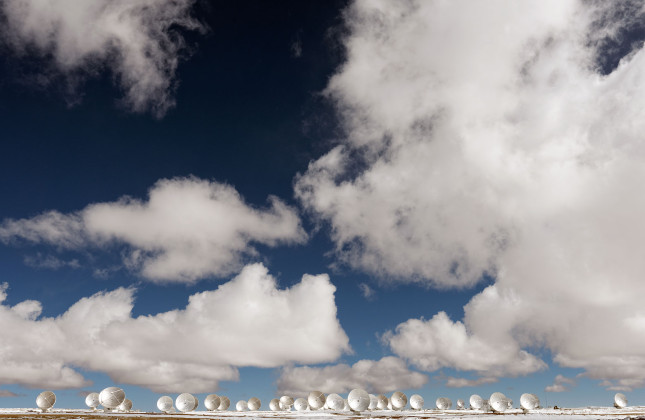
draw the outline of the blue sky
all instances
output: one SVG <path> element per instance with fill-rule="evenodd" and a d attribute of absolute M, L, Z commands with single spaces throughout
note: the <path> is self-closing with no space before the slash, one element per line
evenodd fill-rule
<path fill-rule="evenodd" d="M 630 1 L 596 5 L 574 1 L 482 4 L 478 2 L 247 2 L 243 4 L 198 1 L 113 3 L 99 0 L 79 4 L 1 1 L 3 41 L 0 51 L 0 111 L 3 124 L 0 163 L 0 286 L 0 326 L 5 333 L 0 342 L 0 407 L 31 407 L 41 389 L 56 390 L 59 407 L 83 408 L 82 393 L 114 385 L 122 386 L 137 408 L 151 411 L 160 395 L 219 393 L 235 401 L 257 395 L 266 407 L 273 396 L 315 389 L 343 393 L 356 386 L 387 395 L 395 390 L 421 394 L 428 404 L 441 395 L 455 399 L 501 390 L 518 403 L 521 392 L 534 392 L 551 405 L 607 405 L 616 391 L 626 392 L 631 404 L 645 404 L 639 396 L 645 381 L 645 315 L 641 308 L 643 265 L 639 251 L 645 229 L 641 220 L 645 109 L 643 2 Z"/>

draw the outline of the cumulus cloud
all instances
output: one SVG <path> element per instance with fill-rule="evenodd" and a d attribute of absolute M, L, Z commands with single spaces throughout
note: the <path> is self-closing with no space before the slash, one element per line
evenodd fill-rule
<path fill-rule="evenodd" d="M 124 259 L 124 264 L 148 279 L 158 282 L 193 282 L 203 277 L 228 275 L 241 267 L 244 257 L 258 254 L 252 244 L 258 243 L 270 246 L 303 242 L 307 239 L 296 211 L 274 196 L 269 197 L 269 207 L 265 209 L 254 208 L 245 203 L 237 191 L 229 185 L 192 178 L 161 179 L 150 190 L 147 202 L 126 196 L 115 202 L 91 204 L 79 212 L 67 214 L 50 211 L 29 219 L 6 219 L 0 225 L 0 241 L 7 243 L 19 241 L 51 244 L 65 249 L 108 248 L 116 244 L 126 244 L 130 249 Z"/>
<path fill-rule="evenodd" d="M 0 323 L 3 327 L 3 339 L 0 345 L 3 362 L 0 368 L 0 382 L 40 388 L 79 388 L 90 384 L 75 368 L 106 373 L 116 382 L 147 387 L 156 392 L 205 392 L 215 390 L 221 380 L 237 380 L 239 375 L 237 368 L 242 366 L 275 367 L 293 363 L 322 363 L 331 362 L 350 349 L 347 336 L 338 322 L 334 297 L 335 289 L 327 275 L 304 275 L 299 283 L 288 289 L 279 289 L 275 280 L 261 263 L 245 267 L 239 275 L 216 289 L 191 295 L 185 308 L 146 316 L 132 317 L 135 289 L 120 288 L 81 299 L 58 317 L 40 317 L 41 304 L 34 301 L 23 302 L 11 307 L 0 304 Z M 6 300 L 6 283 L 0 290 L 0 303 Z"/>
<path fill-rule="evenodd" d="M 372 300 L 376 297 L 376 292 L 369 285 L 365 283 L 360 283 L 358 286 L 364 298 L 368 300 Z"/>
<path fill-rule="evenodd" d="M 645 317 L 640 299 L 645 293 L 645 262 L 640 252 L 645 235 L 645 196 L 641 193 L 645 170 L 645 49 L 624 35 L 643 22 L 643 2 L 612 2 L 540 1 L 520 2 L 418 1 L 396 2 L 357 0 L 346 10 L 346 60 L 330 81 L 325 94 L 335 103 L 347 134 L 340 144 L 314 162 L 295 180 L 296 195 L 314 216 L 329 223 L 339 260 L 382 277 L 384 281 L 409 281 L 442 288 L 472 286 L 487 274 L 496 281 L 466 304 L 464 322 L 452 322 L 442 313 L 429 320 L 409 321 L 389 338 L 396 353 L 427 369 L 446 366 L 486 373 L 520 374 L 544 365 L 524 349 L 546 347 L 560 366 L 585 369 L 588 377 L 636 383 L 645 379 L 645 358 L 639 351 L 645 344 Z M 457 339 L 460 358 L 449 355 L 443 337 Z M 406 332 L 417 327 L 429 345 L 425 348 Z M 623 39 L 628 48 L 612 48 Z"/>
<path fill-rule="evenodd" d="M 2 35 L 5 42 L 21 55 L 36 53 L 42 58 L 58 73 L 63 75 L 72 86 L 87 77 L 95 76 L 104 69 L 109 70 L 124 94 L 123 103 L 134 112 L 151 112 L 160 118 L 174 105 L 175 73 L 185 44 L 180 30 L 200 30 L 203 26 L 190 16 L 194 0 L 63 0 L 1 0 L 0 7 L 3 25 Z"/>
<path fill-rule="evenodd" d="M 343 364 L 321 367 L 285 367 L 277 383 L 278 393 L 286 395 L 306 395 L 313 390 L 318 390 L 324 393 L 345 393 L 355 388 L 361 388 L 374 393 L 384 393 L 400 389 L 420 388 L 429 380 L 426 375 L 409 370 L 404 361 L 396 357 L 388 356 L 377 361 L 373 360 L 360 360 L 351 366 Z"/>
<path fill-rule="evenodd" d="M 555 377 L 553 384 L 545 387 L 545 392 L 565 392 L 570 390 L 570 386 L 575 386 L 576 382 L 574 379 L 568 378 L 560 374 Z"/>
<path fill-rule="evenodd" d="M 434 371 L 444 367 L 451 367 L 461 370 L 474 371 L 487 376 L 514 376 L 531 373 L 546 368 L 546 364 L 541 360 L 521 349 L 513 339 L 506 339 L 502 341 L 487 339 L 486 334 L 473 335 L 468 333 L 465 326 L 462 322 L 452 322 L 445 312 L 439 312 L 431 320 L 411 319 L 398 325 L 394 332 L 390 331 L 386 332 L 382 338 L 391 348 L 394 353 L 408 360 L 421 369 L 428 371 Z M 497 326 L 491 325 L 490 330 L 495 330 Z"/>

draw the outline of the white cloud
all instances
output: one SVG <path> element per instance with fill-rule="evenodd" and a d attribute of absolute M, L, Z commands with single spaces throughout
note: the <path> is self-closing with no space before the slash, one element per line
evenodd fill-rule
<path fill-rule="evenodd" d="M 72 85 L 78 82 L 76 79 L 94 76 L 103 69 L 108 69 L 124 93 L 124 104 L 134 112 L 151 112 L 161 118 L 174 104 L 175 73 L 185 43 L 179 29 L 199 30 L 202 26 L 189 15 L 195 0 L 44 0 L 7 0 L 0 2 L 0 9 L 4 15 L 4 28 L 2 34 L 6 42 L 21 54 L 37 52 L 46 60 L 51 60 L 54 69 L 65 76 Z"/>
<path fill-rule="evenodd" d="M 350 349 L 347 336 L 338 322 L 334 297 L 335 289 L 327 275 L 304 275 L 301 282 L 288 289 L 278 289 L 275 280 L 260 263 L 245 267 L 237 277 L 213 290 L 192 295 L 185 308 L 146 316 L 132 317 L 135 290 L 122 288 L 81 299 L 60 316 L 53 318 L 40 318 L 40 303 L 32 301 L 23 302 L 13 307 L 0 306 L 0 323 L 3 327 L 3 337 L 0 346 L 3 362 L 0 366 L 0 382 L 40 388 L 74 388 L 90 385 L 75 368 L 107 373 L 115 382 L 143 386 L 158 392 L 205 392 L 217 389 L 219 380 L 238 380 L 238 366 L 275 367 L 293 363 L 320 363 L 333 361 Z M 0 291 L 0 303 L 6 298 L 6 284 Z"/>
<path fill-rule="evenodd" d="M 452 377 L 445 377 L 445 386 L 451 388 L 474 387 L 480 386 L 485 384 L 489 384 L 498 382 L 498 379 L 493 377 L 483 377 L 476 379 L 472 379 Z"/>
<path fill-rule="evenodd" d="M 365 283 L 361 283 L 358 285 L 364 298 L 368 300 L 371 300 L 375 298 L 375 291 L 367 284 Z"/>
<path fill-rule="evenodd" d="M 356 0 L 345 13 L 347 60 L 328 84 L 327 95 L 336 105 L 348 136 L 341 144 L 314 162 L 296 180 L 296 194 L 307 209 L 330 224 L 338 258 L 350 265 L 382 276 L 383 281 L 412 281 L 444 288 L 472 286 L 488 273 L 496 282 L 466 304 L 464 322 L 452 322 L 441 314 L 429 321 L 408 321 L 399 333 L 390 337 L 397 353 L 428 369 L 445 366 L 515 375 L 541 367 L 540 361 L 523 350 L 544 346 L 561 366 L 585 369 L 587 377 L 634 382 L 645 379 L 645 357 L 638 351 L 645 346 L 645 314 L 640 297 L 645 294 L 645 262 L 640 252 L 645 235 L 645 196 L 641 193 L 645 170 L 645 50 L 637 42 L 610 75 L 598 73 L 598 58 L 609 39 L 620 39 L 620 28 L 642 20 L 642 6 L 632 13 L 614 13 L 615 3 L 544 1 L 516 2 L 420 1 L 398 2 Z M 417 325 L 429 343 L 426 348 L 405 331 Z M 458 340 L 460 352 L 453 356 L 446 349 L 443 336 Z"/>
<path fill-rule="evenodd" d="M 360 360 L 351 366 L 344 364 L 322 367 L 285 367 L 277 383 L 277 393 L 287 395 L 305 395 L 314 390 L 318 390 L 324 393 L 346 393 L 355 388 L 365 389 L 369 392 L 382 393 L 403 389 L 420 388 L 427 382 L 428 377 L 418 372 L 410 371 L 403 360 L 391 356 L 387 356 L 377 361 L 373 360 Z"/>
<path fill-rule="evenodd" d="M 560 374 L 555 377 L 553 384 L 545 387 L 545 392 L 565 392 L 570 390 L 570 386 L 575 386 L 576 382 L 574 379 L 568 378 Z"/>
<path fill-rule="evenodd" d="M 69 214 L 50 211 L 30 219 L 4 220 L 0 226 L 0 240 L 6 243 L 23 240 L 31 242 L 52 244 L 63 248 L 84 249 L 89 246 L 107 248 L 114 244 L 127 244 L 130 248 L 123 262 L 144 277 L 157 282 L 192 282 L 208 276 L 225 276 L 240 268 L 244 257 L 257 254 L 252 244 L 257 243 L 273 246 L 284 243 L 301 243 L 307 240 L 296 211 L 274 196 L 269 197 L 269 208 L 257 209 L 247 205 L 237 191 L 229 185 L 192 178 L 161 179 L 150 189 L 148 202 L 126 197 L 114 202 L 91 204 L 81 211 Z"/>
<path fill-rule="evenodd" d="M 502 337 L 492 338 L 482 332 L 476 335 L 469 334 L 462 322 L 452 322 L 444 312 L 440 312 L 429 320 L 411 319 L 397 326 L 395 332 L 387 331 L 382 338 L 391 348 L 394 353 L 406 359 L 421 369 L 428 371 L 435 371 L 444 367 L 452 367 L 460 370 L 475 371 L 482 375 L 494 377 L 499 376 L 513 376 L 527 374 L 546 368 L 544 362 L 520 348 L 512 338 Z M 489 331 L 496 330 L 496 325 L 490 325 Z"/>

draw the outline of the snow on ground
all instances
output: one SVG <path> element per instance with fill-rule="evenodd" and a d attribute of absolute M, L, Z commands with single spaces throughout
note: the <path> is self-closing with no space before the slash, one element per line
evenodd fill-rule
<path fill-rule="evenodd" d="M 52 420 L 97 420 L 108 418 L 127 419 L 132 420 L 145 418 L 156 419 L 172 418 L 177 419 L 188 419 L 192 418 L 238 420 L 262 419 L 345 420 L 365 418 L 384 419 L 416 420 L 437 419 L 451 419 L 502 420 L 507 419 L 524 420 L 589 419 L 608 419 L 645 418 L 645 406 L 619 408 L 599 407 L 550 409 L 540 409 L 525 413 L 520 409 L 512 409 L 501 414 L 472 410 L 463 410 L 379 411 L 365 412 L 360 414 L 343 411 L 313 411 L 299 412 L 291 411 L 287 412 L 255 411 L 240 412 L 234 411 L 219 411 L 215 412 L 199 411 L 188 413 L 173 413 L 169 414 L 132 411 L 127 413 L 121 412 L 113 412 L 105 413 L 101 411 L 80 410 L 52 409 L 45 414 L 36 409 L 0 409 L 0 420 L 22 419 L 27 420 L 43 419 Z"/>

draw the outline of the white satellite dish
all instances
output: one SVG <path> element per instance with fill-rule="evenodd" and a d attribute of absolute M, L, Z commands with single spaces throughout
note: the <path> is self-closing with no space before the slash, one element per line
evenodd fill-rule
<path fill-rule="evenodd" d="M 368 393 L 362 389 L 358 388 L 352 390 L 348 395 L 348 404 L 351 410 L 357 412 L 361 412 L 367 410 L 370 404 L 370 397 Z"/>
<path fill-rule="evenodd" d="M 91 392 L 93 393 L 88 394 L 85 399 L 85 403 L 88 407 L 93 409 L 96 410 L 96 409 L 100 404 L 99 398 L 99 394 L 95 392 Z"/>
<path fill-rule="evenodd" d="M 133 404 L 131 400 L 126 398 L 117 408 L 119 411 L 126 412 L 130 411 L 132 408 Z"/>
<path fill-rule="evenodd" d="M 627 398 L 624 394 L 620 393 L 616 393 L 614 397 L 614 406 L 617 408 L 624 408 L 627 406 L 628 402 Z"/>
<path fill-rule="evenodd" d="M 480 410 L 483 408 L 484 402 L 483 398 L 476 394 L 474 394 L 470 396 L 469 402 L 471 409 Z"/>
<path fill-rule="evenodd" d="M 307 399 L 301 397 L 296 399 L 294 403 L 294 407 L 296 411 L 306 411 L 309 407 L 307 400 Z"/>
<path fill-rule="evenodd" d="M 509 398 L 507 400 L 507 407 L 508 409 L 512 409 L 513 407 L 513 400 Z"/>
<path fill-rule="evenodd" d="M 410 404 L 411 408 L 415 410 L 419 410 L 423 409 L 424 403 L 424 398 L 417 394 L 415 394 L 410 397 Z"/>
<path fill-rule="evenodd" d="M 56 395 L 51 391 L 43 391 L 37 396 L 36 401 L 36 405 L 44 412 L 53 407 L 56 401 Z"/>
<path fill-rule="evenodd" d="M 342 411 L 351 411 L 351 409 L 350 407 L 347 399 L 344 399 L 343 402 L 344 402 Z"/>
<path fill-rule="evenodd" d="M 318 391 L 313 391 L 309 393 L 307 400 L 309 406 L 311 410 L 316 410 L 320 409 L 325 405 L 326 399 L 325 395 L 322 392 Z"/>
<path fill-rule="evenodd" d="M 374 410 L 377 408 L 378 402 L 377 396 L 373 394 L 369 394 L 370 399 L 370 403 L 368 407 L 368 410 Z"/>
<path fill-rule="evenodd" d="M 442 410 L 447 410 L 451 409 L 452 405 L 452 401 L 448 398 L 444 397 L 438 397 L 436 401 L 436 405 L 437 409 Z"/>
<path fill-rule="evenodd" d="M 465 408 L 465 401 L 462 399 L 458 399 L 456 402 L 456 408 L 460 410 L 466 409 Z"/>
<path fill-rule="evenodd" d="M 499 392 L 494 392 L 490 397 L 488 401 L 491 409 L 496 412 L 505 412 L 508 408 L 508 399 L 503 393 Z"/>
<path fill-rule="evenodd" d="M 520 404 L 523 410 L 533 410 L 538 408 L 539 406 L 539 398 L 534 394 L 529 393 L 525 393 L 521 395 L 520 400 Z"/>
<path fill-rule="evenodd" d="M 208 411 L 214 411 L 218 409 L 221 403 L 221 400 L 219 396 L 215 394 L 210 394 L 205 398 L 204 403 L 205 406 Z"/>
<path fill-rule="evenodd" d="M 157 404 L 157 408 L 161 411 L 166 413 L 171 411 L 173 408 L 173 401 L 171 397 L 167 396 L 163 396 L 158 399 Z"/>
<path fill-rule="evenodd" d="M 338 411 L 343 409 L 344 407 L 344 401 L 343 399 L 340 395 L 333 393 L 329 395 L 328 395 L 326 399 L 326 403 L 328 407 L 332 410 L 336 410 Z"/>
<path fill-rule="evenodd" d="M 240 412 L 242 411 L 246 411 L 248 410 L 248 406 L 247 401 L 241 400 L 236 403 L 236 411 Z"/>
<path fill-rule="evenodd" d="M 404 393 L 397 391 L 392 394 L 390 401 L 393 409 L 396 410 L 403 410 L 407 404 L 407 397 Z"/>
<path fill-rule="evenodd" d="M 275 398 L 271 400 L 269 404 L 269 407 L 271 411 L 278 411 L 281 409 L 280 406 L 280 400 L 276 398 Z"/>
<path fill-rule="evenodd" d="M 388 408 L 389 401 L 387 397 L 385 395 L 381 394 L 380 393 L 377 397 L 377 409 L 382 410 L 384 410 Z"/>
<path fill-rule="evenodd" d="M 125 393 L 121 388 L 115 387 L 108 387 L 101 391 L 99 395 L 99 400 L 101 405 L 107 409 L 110 410 L 116 409 L 126 398 Z"/>
<path fill-rule="evenodd" d="M 389 410 L 393 410 L 393 408 L 392 403 L 390 399 L 388 399 L 388 403 L 387 408 Z"/>
<path fill-rule="evenodd" d="M 230 400 L 228 397 L 224 396 L 220 396 L 220 405 L 218 408 L 219 411 L 223 411 L 228 410 L 228 409 L 230 406 Z"/>
<path fill-rule="evenodd" d="M 175 402 L 176 409 L 182 412 L 188 412 L 192 411 L 196 409 L 198 404 L 198 400 L 190 393 L 181 393 L 177 398 Z"/>
<path fill-rule="evenodd" d="M 247 402 L 248 410 L 251 411 L 256 411 L 260 409 L 261 405 L 261 400 L 256 397 L 251 397 Z"/>
<path fill-rule="evenodd" d="M 291 397 L 285 395 L 280 398 L 280 402 L 283 410 L 289 411 L 293 405 L 295 400 Z"/>

